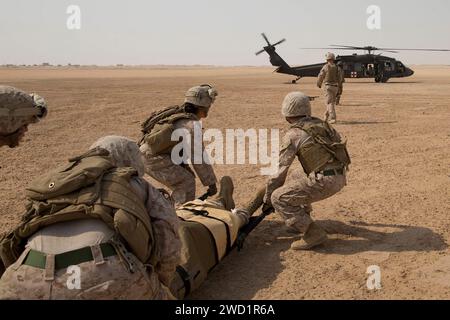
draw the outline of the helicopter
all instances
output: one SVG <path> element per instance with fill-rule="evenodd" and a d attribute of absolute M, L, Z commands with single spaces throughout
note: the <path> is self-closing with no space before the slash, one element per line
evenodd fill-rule
<path fill-rule="evenodd" d="M 395 78 L 408 77 L 413 75 L 414 71 L 406 66 L 399 60 L 379 54 L 372 54 L 376 51 L 381 51 L 393 53 L 398 53 L 398 51 L 450 51 L 447 49 L 406 49 L 384 48 L 379 48 L 372 46 L 366 46 L 362 47 L 354 46 L 332 45 L 328 48 L 301 48 L 304 49 L 325 49 L 348 50 L 362 50 L 367 52 L 364 54 L 357 54 L 338 56 L 336 58 L 336 63 L 343 68 L 345 78 L 372 78 L 378 83 L 385 83 L 391 78 Z M 271 65 L 278 67 L 273 72 L 297 76 L 292 82 L 294 84 L 303 77 L 317 77 L 321 69 L 326 63 L 321 63 L 292 67 L 285 62 L 276 52 L 276 46 L 286 41 L 285 38 L 273 44 L 270 43 L 266 35 L 263 32 L 261 35 L 268 44 L 255 54 L 258 55 L 265 52 L 269 55 Z"/>

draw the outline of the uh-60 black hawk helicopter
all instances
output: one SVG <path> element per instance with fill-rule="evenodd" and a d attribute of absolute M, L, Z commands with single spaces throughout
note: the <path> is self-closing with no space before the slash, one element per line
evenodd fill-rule
<path fill-rule="evenodd" d="M 414 71 L 406 66 L 400 61 L 390 57 L 374 54 L 373 51 L 382 51 L 394 53 L 398 51 L 450 51 L 447 49 L 408 49 L 380 48 L 369 46 L 361 47 L 351 46 L 331 45 L 331 48 L 302 48 L 305 49 L 325 49 L 348 50 L 363 50 L 368 52 L 365 54 L 355 54 L 336 57 L 336 63 L 342 66 L 344 72 L 345 78 L 374 78 L 375 82 L 380 82 L 385 83 L 391 78 L 409 77 L 413 75 Z M 301 66 L 291 67 L 276 53 L 275 47 L 287 40 L 283 39 L 273 44 L 271 44 L 265 34 L 261 34 L 268 44 L 255 54 L 258 55 L 265 51 L 269 54 L 271 65 L 278 67 L 274 72 L 285 74 L 293 75 L 297 77 L 292 83 L 296 83 L 300 79 L 304 77 L 317 77 L 321 69 L 326 63 L 321 63 Z"/>

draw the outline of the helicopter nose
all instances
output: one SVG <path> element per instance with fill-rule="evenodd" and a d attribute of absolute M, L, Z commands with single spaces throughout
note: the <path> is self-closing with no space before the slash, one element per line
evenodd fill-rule
<path fill-rule="evenodd" d="M 406 70 L 406 76 L 408 77 L 413 75 L 414 73 L 414 71 L 412 69 L 408 68 Z"/>

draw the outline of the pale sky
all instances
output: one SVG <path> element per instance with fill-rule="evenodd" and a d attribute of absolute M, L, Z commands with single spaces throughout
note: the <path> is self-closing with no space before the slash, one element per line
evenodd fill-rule
<path fill-rule="evenodd" d="M 131 0 L 123 1 L 95 0 L 0 0 L 0 64 L 39 64 L 46 61 L 55 64 L 95 64 L 102 65 L 119 64 L 192 64 L 215 65 L 269 65 L 266 54 L 254 55 L 265 43 L 259 34 L 264 31 L 273 43 L 285 37 L 288 41 L 277 47 L 277 51 L 290 65 L 297 65 L 320 62 L 326 50 L 311 51 L 301 50 L 301 47 L 325 47 L 331 44 L 354 45 L 371 45 L 379 47 L 418 48 L 450 48 L 450 0 L 407 1 L 368 0 L 324 0 L 320 1 L 302 0 Z M 400 59 L 406 64 L 450 64 L 450 53 L 403 52 L 389 55 Z M 81 30 L 67 30 L 66 23 L 68 18 L 67 7 L 72 4 L 81 7 Z M 378 5 L 381 9 L 381 30 L 369 30 L 366 25 L 368 17 L 366 10 L 369 5 Z M 334 51 L 338 53 L 353 53 Z"/>

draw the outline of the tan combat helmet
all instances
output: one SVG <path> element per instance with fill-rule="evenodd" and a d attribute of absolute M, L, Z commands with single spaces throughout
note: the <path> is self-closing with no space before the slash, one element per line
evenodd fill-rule
<path fill-rule="evenodd" d="M 326 55 L 326 59 L 327 61 L 331 60 L 335 61 L 333 60 L 336 60 L 335 55 L 334 53 L 328 52 Z"/>
<path fill-rule="evenodd" d="M 15 132 L 24 126 L 32 123 L 36 123 L 47 115 L 47 106 L 45 100 L 37 94 L 28 94 L 16 88 L 8 86 L 0 86 L 0 135 L 6 136 Z"/>
<path fill-rule="evenodd" d="M 287 94 L 283 101 L 282 106 L 282 115 L 285 117 L 311 116 L 311 109 L 310 98 L 302 92 L 292 92 Z"/>
<path fill-rule="evenodd" d="M 196 86 L 191 88 L 186 92 L 185 97 L 185 103 L 190 103 L 196 106 L 207 108 L 210 108 L 218 94 L 217 90 L 210 85 L 204 84 L 205 85 Z"/>

